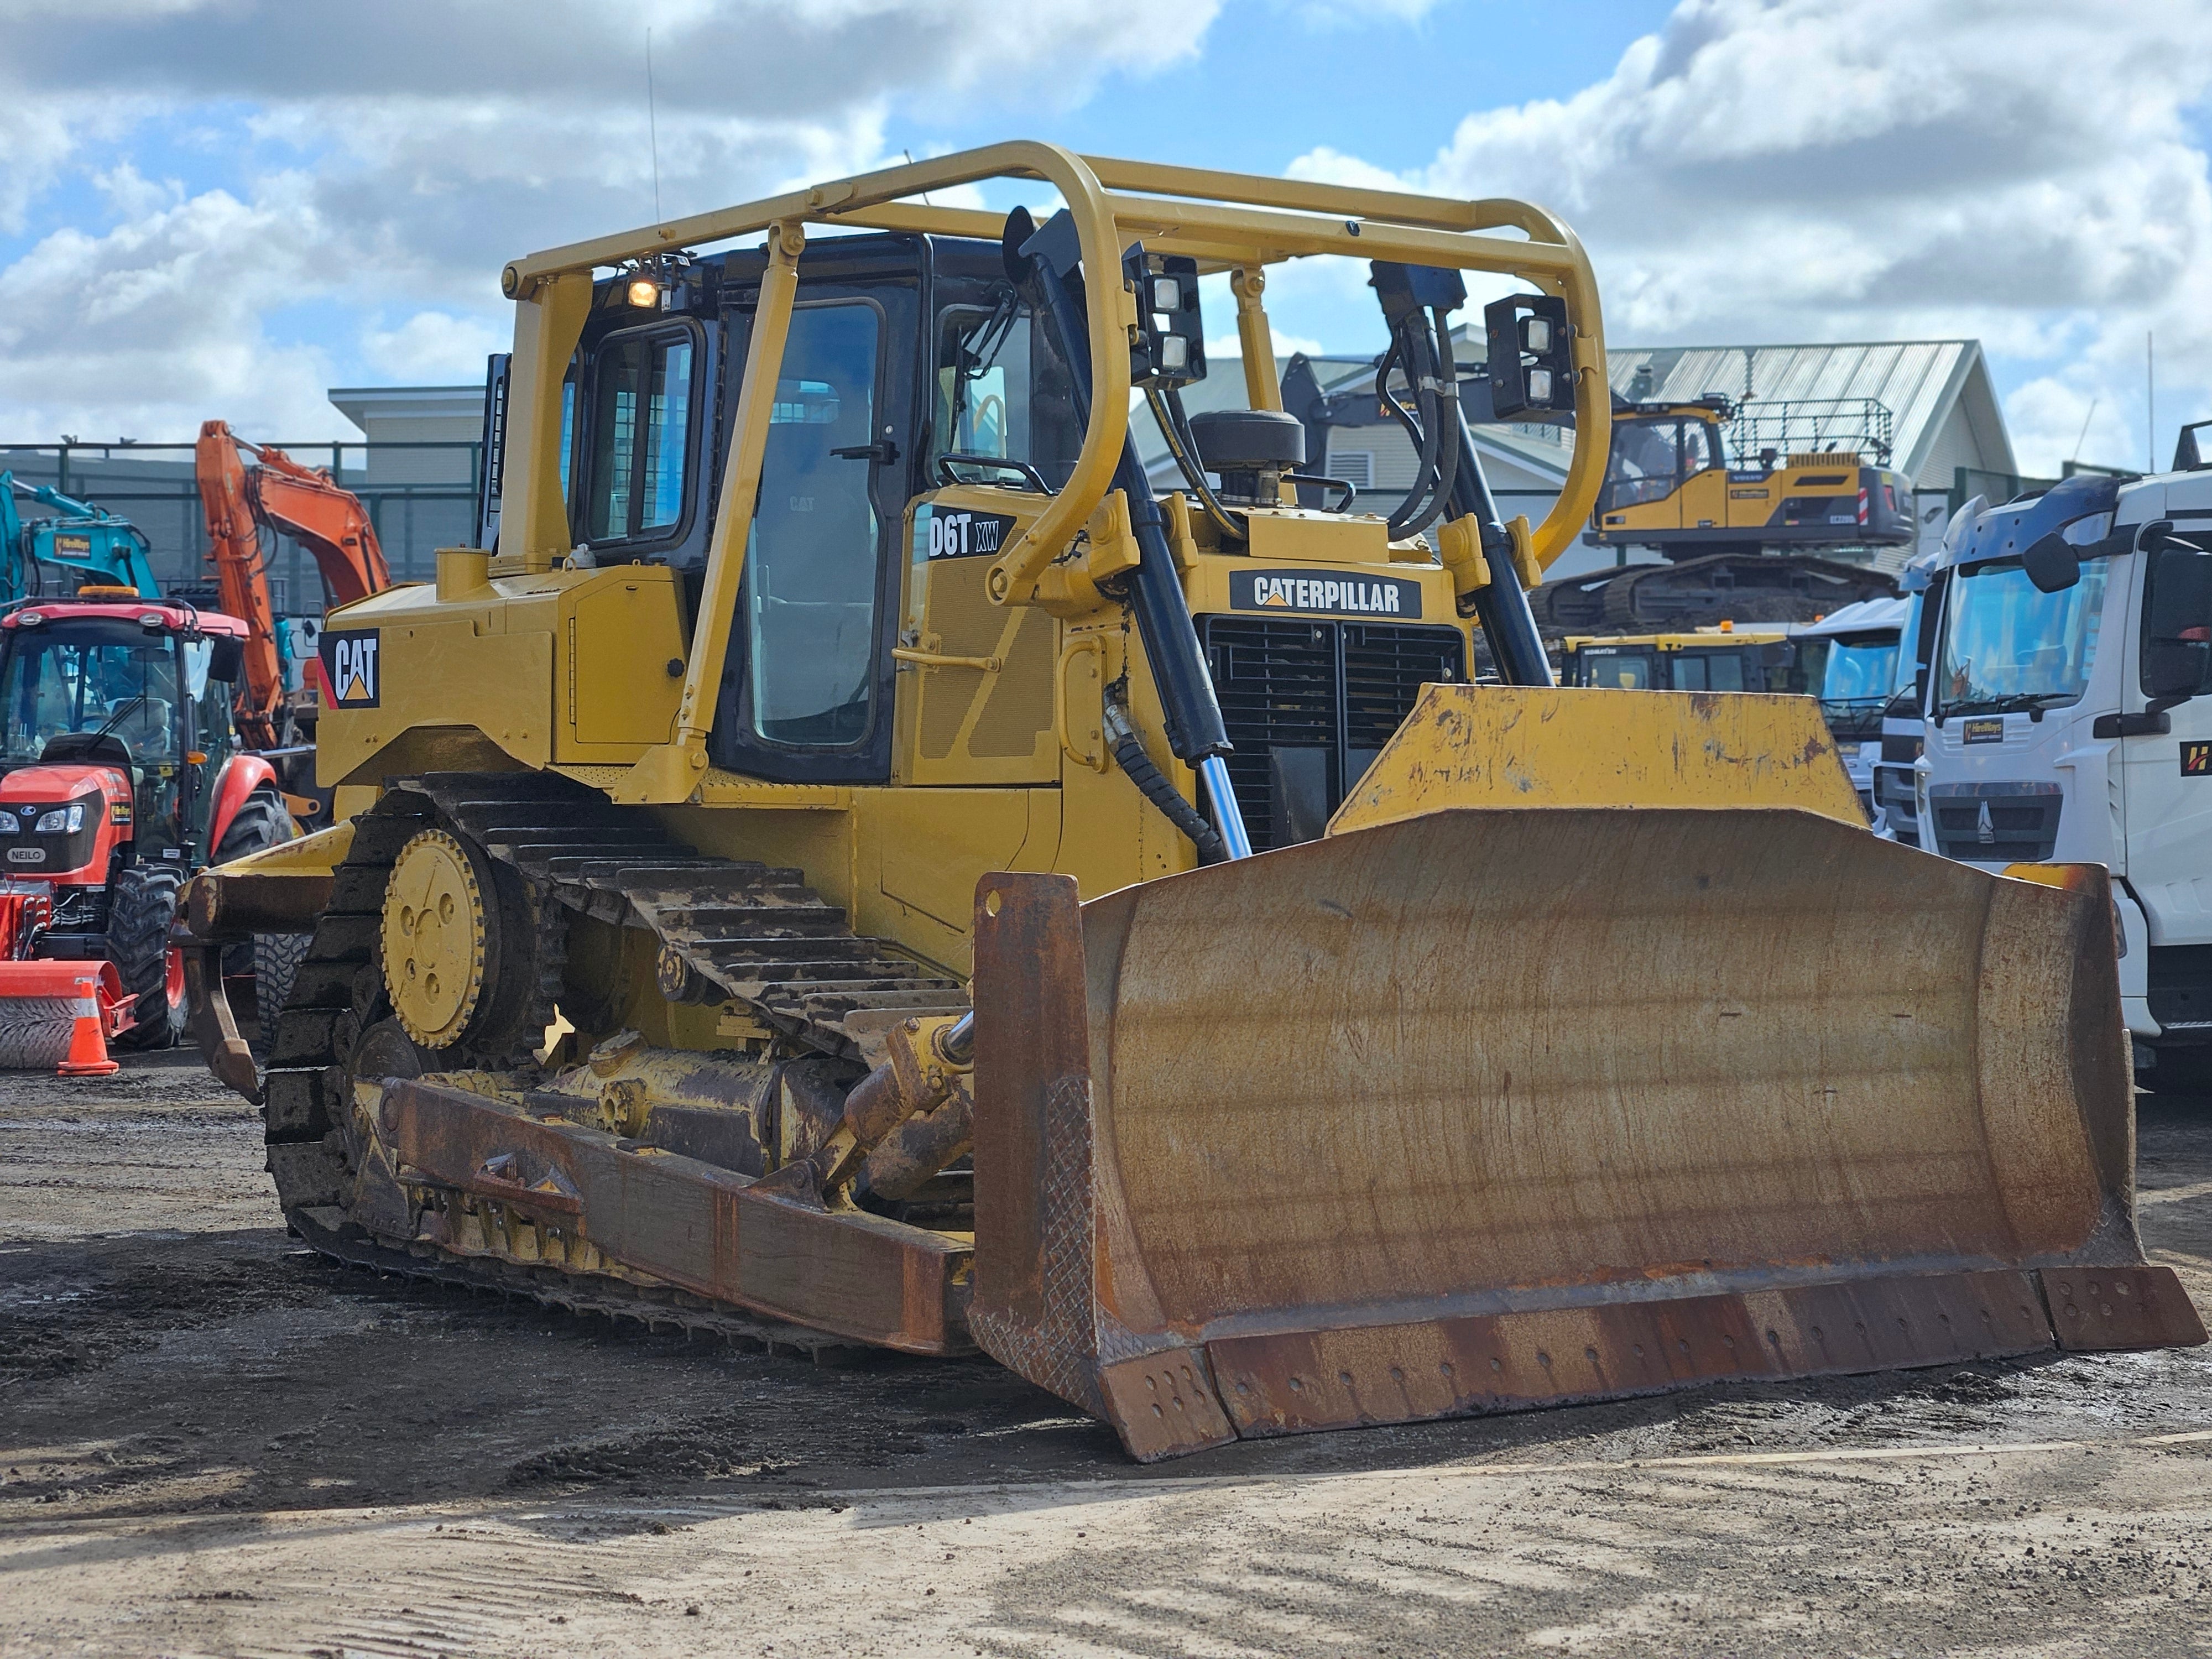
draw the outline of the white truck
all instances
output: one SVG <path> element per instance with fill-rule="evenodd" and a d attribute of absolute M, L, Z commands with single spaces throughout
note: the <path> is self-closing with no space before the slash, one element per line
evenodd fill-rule
<path fill-rule="evenodd" d="M 2212 1089 L 2212 469 L 2197 465 L 2192 432 L 2185 434 L 2176 472 L 2142 478 L 2073 477 L 2039 495 L 1984 510 L 1953 549 L 1929 602 L 1938 605 L 1923 693 L 1923 751 L 1914 766 L 1919 837 L 1927 849 L 1992 869 L 2022 862 L 2096 862 L 2113 873 L 2124 1006 L 2142 1087 L 2179 1093 Z"/>
<path fill-rule="evenodd" d="M 1826 722 L 1870 819 L 1878 819 L 1873 789 L 1873 769 L 1882 750 L 1883 711 L 1893 694 L 1900 635 L 1912 606 L 1903 598 L 1876 598 L 1850 604 L 1814 623 L 1790 626 L 1786 630 L 1795 654 L 1788 674 L 1790 688 L 1818 697 Z"/>

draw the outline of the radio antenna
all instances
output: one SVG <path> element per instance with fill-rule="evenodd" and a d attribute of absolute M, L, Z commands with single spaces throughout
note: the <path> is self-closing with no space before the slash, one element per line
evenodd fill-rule
<path fill-rule="evenodd" d="M 657 131 L 657 115 L 653 66 L 652 45 L 653 30 L 649 26 L 646 32 L 646 76 L 647 83 L 649 138 L 652 160 L 654 219 L 657 224 L 662 216 L 660 185 L 658 161 Z"/>

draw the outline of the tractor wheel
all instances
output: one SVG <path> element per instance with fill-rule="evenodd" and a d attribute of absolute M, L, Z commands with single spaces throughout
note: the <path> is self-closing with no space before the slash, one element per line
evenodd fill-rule
<path fill-rule="evenodd" d="M 126 993 L 136 999 L 135 1024 L 118 1037 L 118 1046 L 134 1048 L 161 1048 L 174 1046 L 184 1036 L 186 1012 L 180 961 L 173 959 L 168 939 L 184 879 L 181 870 L 154 865 L 133 865 L 116 877 L 112 893 L 107 947 Z"/>
<path fill-rule="evenodd" d="M 252 971 L 255 977 L 255 1003 L 263 1047 L 266 1048 L 311 940 L 310 934 L 260 934 L 253 941 L 250 963 L 241 960 L 235 964 L 235 972 Z M 295 839 L 299 830 L 278 791 L 265 784 L 254 789 L 240 806 L 216 848 L 214 862 L 220 864 Z M 225 972 L 233 971 L 233 963 L 226 960 Z"/>

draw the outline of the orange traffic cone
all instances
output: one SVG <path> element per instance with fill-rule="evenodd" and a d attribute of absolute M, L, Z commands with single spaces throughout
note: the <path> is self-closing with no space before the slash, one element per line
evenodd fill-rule
<path fill-rule="evenodd" d="M 96 975 L 86 975 L 75 979 L 73 1027 L 69 1053 L 57 1070 L 59 1076 L 94 1076 L 112 1074 L 120 1070 L 118 1064 L 110 1058 L 105 1039 Z"/>

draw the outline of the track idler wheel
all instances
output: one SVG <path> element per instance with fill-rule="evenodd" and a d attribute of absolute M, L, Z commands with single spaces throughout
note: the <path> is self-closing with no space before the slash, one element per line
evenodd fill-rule
<path fill-rule="evenodd" d="M 384 981 L 392 1010 L 410 1038 L 424 1049 L 509 1048 L 526 1020 L 535 980 L 535 930 L 524 884 L 514 871 L 446 830 L 425 829 L 412 837 L 397 855 L 386 888 L 380 935 Z"/>

